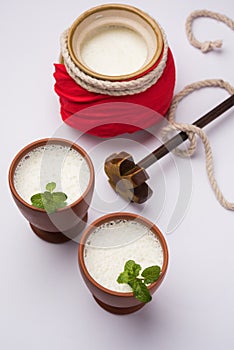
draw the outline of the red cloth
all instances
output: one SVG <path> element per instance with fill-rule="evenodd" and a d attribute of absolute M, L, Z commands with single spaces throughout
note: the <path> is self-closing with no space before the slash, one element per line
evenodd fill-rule
<path fill-rule="evenodd" d="M 111 137 L 126 133 L 132 133 L 141 129 L 145 129 L 157 123 L 166 113 L 170 105 L 172 100 L 175 82 L 175 67 L 172 54 L 169 48 L 168 55 L 167 64 L 161 78 L 151 87 L 144 92 L 135 95 L 119 96 L 112 96 L 93 93 L 86 90 L 77 84 L 68 74 L 63 64 L 55 64 L 55 70 L 54 77 L 56 81 L 54 88 L 60 99 L 62 119 L 70 126 L 86 133 L 101 137 Z"/>

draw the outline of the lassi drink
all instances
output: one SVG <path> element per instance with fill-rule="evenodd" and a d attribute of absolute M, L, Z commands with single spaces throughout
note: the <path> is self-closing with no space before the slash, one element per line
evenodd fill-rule
<path fill-rule="evenodd" d="M 118 292 L 131 292 L 132 290 L 128 284 L 119 284 L 117 281 L 119 274 L 123 271 L 125 263 L 129 260 L 133 260 L 142 267 L 142 271 L 149 266 L 157 265 L 162 268 L 164 260 L 164 256 L 162 247 L 160 241 L 151 229 L 142 223 L 135 220 L 117 219 L 102 224 L 93 231 L 87 238 L 84 250 L 84 262 L 88 272 L 95 281 L 107 289 Z"/>
<path fill-rule="evenodd" d="M 98 30 L 84 42 L 81 48 L 81 54 L 82 60 L 86 66 L 97 73 L 112 76 L 118 76 L 132 73 L 140 69 L 146 62 L 148 51 L 145 41 L 141 35 L 135 31 L 130 29 L 130 28 L 114 25 L 96 29 Z"/>
<path fill-rule="evenodd" d="M 52 144 L 50 143 L 47 145 L 40 146 L 28 152 L 18 163 L 14 173 L 14 185 L 16 190 L 22 199 L 31 205 L 31 198 L 34 194 L 44 192 L 47 184 L 52 182 L 56 183 L 56 191 L 64 192 L 67 196 L 67 204 L 70 204 L 76 201 L 85 191 L 89 183 L 90 177 L 90 172 L 88 164 L 83 156 L 73 148 L 59 144 Z"/>

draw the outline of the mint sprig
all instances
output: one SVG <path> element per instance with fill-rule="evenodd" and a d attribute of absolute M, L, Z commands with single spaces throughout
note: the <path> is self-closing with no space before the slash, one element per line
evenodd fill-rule
<path fill-rule="evenodd" d="M 139 274 L 142 268 L 139 264 L 136 264 L 134 260 L 128 260 L 125 264 L 123 273 L 121 272 L 116 281 L 121 284 L 124 283 L 128 284 L 132 288 L 134 296 L 140 301 L 145 303 L 150 302 L 152 298 L 147 287 L 147 285 L 154 282 L 159 278 L 161 270 L 160 266 L 153 266 L 145 268 L 139 277 Z"/>
<path fill-rule="evenodd" d="M 38 208 L 43 209 L 49 214 L 54 213 L 57 209 L 65 207 L 67 204 L 66 202 L 67 196 L 65 193 L 61 192 L 53 192 L 56 187 L 56 183 L 55 182 L 51 182 L 46 185 L 46 191 L 42 193 L 38 193 L 36 194 L 31 197 L 31 201 L 32 205 Z"/>

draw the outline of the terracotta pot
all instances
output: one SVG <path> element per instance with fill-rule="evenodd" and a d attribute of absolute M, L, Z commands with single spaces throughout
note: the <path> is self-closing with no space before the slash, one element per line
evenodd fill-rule
<path fill-rule="evenodd" d="M 47 138 L 45 139 L 38 140 L 26 146 L 16 155 L 11 164 L 9 171 L 9 185 L 14 201 L 23 215 L 29 222 L 32 229 L 39 237 L 49 242 L 56 243 L 61 243 L 75 238 L 85 227 L 87 220 L 87 213 L 92 198 L 94 187 L 94 168 L 91 160 L 85 151 L 76 144 L 64 139 L 54 138 Z M 53 144 L 67 146 L 74 149 L 84 157 L 88 165 L 90 173 L 90 179 L 87 187 L 84 193 L 73 203 L 62 208 L 51 214 L 48 214 L 45 210 L 33 206 L 29 204 L 23 199 L 21 197 L 16 190 L 14 183 L 14 174 L 17 166 L 21 159 L 29 152 L 38 147 Z"/>
<path fill-rule="evenodd" d="M 104 216 L 98 219 L 89 226 L 82 235 L 79 245 L 78 252 L 78 261 L 81 274 L 88 288 L 96 301 L 101 307 L 110 312 L 116 314 L 128 314 L 136 311 L 142 308 L 146 304 L 141 302 L 134 297 L 132 292 L 125 293 L 113 291 L 104 287 L 95 281 L 89 273 L 84 261 L 84 251 L 86 242 L 90 234 L 99 226 L 110 221 L 121 219 L 128 220 L 135 220 L 150 229 L 156 236 L 159 240 L 163 251 L 163 263 L 159 279 L 148 287 L 151 295 L 156 291 L 161 284 L 165 276 L 168 265 L 168 251 L 166 242 L 164 237 L 158 228 L 150 221 L 142 217 L 132 213 L 113 213 Z"/>
<path fill-rule="evenodd" d="M 79 16 L 71 26 L 68 33 L 68 47 L 69 53 L 74 63 L 84 72 L 88 75 L 96 78 L 111 81 L 122 81 L 137 77 L 144 73 L 156 63 L 162 53 L 163 45 L 163 39 L 161 29 L 154 19 L 146 13 L 135 7 L 124 4 L 105 4 L 94 7 L 88 10 Z M 98 33 L 101 31 L 110 31 L 111 28 L 123 29 L 129 29 L 133 33 L 143 39 L 147 52 L 145 62 L 136 71 L 119 75 L 109 75 L 95 71 L 85 62 L 82 50 L 85 44 Z M 103 55 L 99 57 L 103 59 Z"/>

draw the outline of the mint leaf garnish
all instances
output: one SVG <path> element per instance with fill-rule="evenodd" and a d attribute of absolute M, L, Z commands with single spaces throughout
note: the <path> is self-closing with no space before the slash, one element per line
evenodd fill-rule
<path fill-rule="evenodd" d="M 52 193 L 53 191 L 56 187 L 56 183 L 54 182 L 50 182 L 52 183 L 48 183 L 46 186 L 46 190 Z"/>
<path fill-rule="evenodd" d="M 67 195 L 65 193 L 61 192 L 56 192 L 52 193 L 52 198 L 54 202 L 59 203 L 65 202 L 67 198 Z"/>
<path fill-rule="evenodd" d="M 124 269 L 126 271 L 129 273 L 129 276 L 136 277 L 138 276 L 141 269 L 141 266 L 140 265 L 135 263 L 135 261 L 131 260 L 130 260 L 126 262 Z"/>
<path fill-rule="evenodd" d="M 142 272 L 141 276 L 145 278 L 144 279 L 145 284 L 149 284 L 155 282 L 159 277 L 161 270 L 159 266 L 152 266 L 147 268 Z"/>
<path fill-rule="evenodd" d="M 36 194 L 31 197 L 31 201 L 34 206 L 39 208 L 44 209 L 44 206 L 42 197 L 40 193 Z"/>
<path fill-rule="evenodd" d="M 121 273 L 120 274 L 118 277 L 117 281 L 119 284 L 128 283 L 130 279 L 129 276 L 128 272 L 126 271 L 125 271 Z"/>
<path fill-rule="evenodd" d="M 125 264 L 123 273 L 122 271 L 117 279 L 117 283 L 126 283 L 132 288 L 134 296 L 140 301 L 145 303 L 150 302 L 152 298 L 146 285 L 155 282 L 159 278 L 161 270 L 160 266 L 153 266 L 146 268 L 139 277 L 140 270 L 142 269 L 140 265 L 136 264 L 134 260 L 128 260 Z"/>
<path fill-rule="evenodd" d="M 65 207 L 67 204 L 66 202 L 67 196 L 65 193 L 61 192 L 53 192 L 56 187 L 56 183 L 55 182 L 51 182 L 46 185 L 46 190 L 45 192 L 36 194 L 31 197 L 31 201 L 32 205 L 38 208 L 43 209 L 49 214 L 54 213 L 57 209 Z"/>
<path fill-rule="evenodd" d="M 141 279 L 136 279 L 136 280 L 132 285 L 133 293 L 136 298 L 140 301 L 146 303 L 152 300 L 152 298 L 149 292 L 149 291 L 144 283 Z"/>

